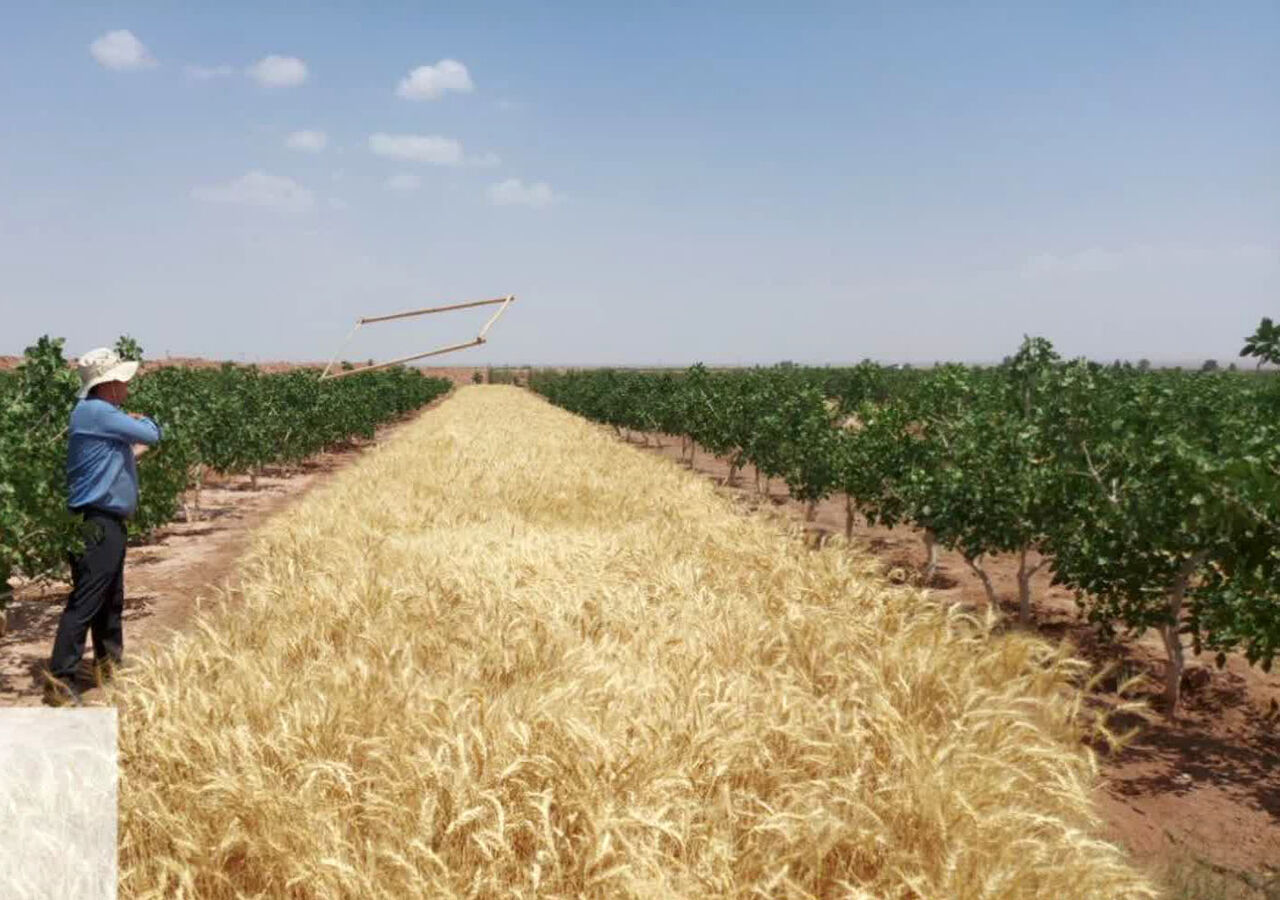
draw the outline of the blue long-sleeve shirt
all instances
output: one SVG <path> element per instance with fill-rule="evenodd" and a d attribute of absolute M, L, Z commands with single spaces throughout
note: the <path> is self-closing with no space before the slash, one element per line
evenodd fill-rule
<path fill-rule="evenodd" d="M 138 486 L 133 444 L 155 445 L 161 438 L 160 427 L 149 418 L 135 419 L 111 403 L 97 398 L 88 398 L 77 403 L 70 416 L 67 471 L 68 481 L 68 504 L 71 509 L 90 507 L 128 518 L 135 512 L 138 500 Z"/>

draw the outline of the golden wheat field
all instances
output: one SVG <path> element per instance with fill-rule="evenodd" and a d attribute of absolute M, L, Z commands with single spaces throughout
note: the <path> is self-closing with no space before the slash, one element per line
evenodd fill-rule
<path fill-rule="evenodd" d="M 1095 770 L 1079 739 L 1079 664 L 1036 638 L 991 635 L 991 627 L 876 579 L 874 565 L 838 543 L 811 551 L 782 523 L 738 512 L 704 480 L 512 387 L 466 387 L 260 531 L 233 601 L 202 612 L 194 628 L 144 659 L 111 690 L 121 715 L 121 888 L 126 897 L 402 898 L 433 897 L 1128 898 L 1156 895 L 1118 850 L 1096 838 L 1088 796 Z"/>

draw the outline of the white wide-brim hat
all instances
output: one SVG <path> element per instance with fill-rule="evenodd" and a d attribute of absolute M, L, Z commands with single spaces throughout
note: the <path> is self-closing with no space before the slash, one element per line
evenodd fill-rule
<path fill-rule="evenodd" d="M 103 383 L 115 381 L 128 382 L 135 376 L 139 365 L 137 361 L 124 360 L 114 351 L 108 348 L 98 348 L 88 352 L 78 360 L 77 367 L 82 386 L 77 395 L 78 399 L 84 399 L 93 387 Z"/>

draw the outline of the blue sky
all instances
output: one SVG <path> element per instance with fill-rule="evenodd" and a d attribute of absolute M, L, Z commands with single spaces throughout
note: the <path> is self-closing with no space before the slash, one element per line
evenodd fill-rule
<path fill-rule="evenodd" d="M 15 353 L 43 332 L 65 336 L 72 355 L 131 332 L 149 353 L 241 359 L 328 359 L 359 315 L 513 293 L 519 298 L 483 348 L 440 358 L 451 363 L 648 364 L 1000 359 L 1026 333 L 1048 335 L 1065 355 L 1186 360 L 1232 357 L 1261 316 L 1280 314 L 1280 12 L 1276 3 L 917 5 L 652 4 L 622 10 L 595 3 L 438 5 L 410 3 L 224 3 L 36 3 L 10 8 L 0 42 L 0 353 Z M 345 355 L 382 358 L 470 338 L 485 317 L 483 309 L 364 328 Z"/>

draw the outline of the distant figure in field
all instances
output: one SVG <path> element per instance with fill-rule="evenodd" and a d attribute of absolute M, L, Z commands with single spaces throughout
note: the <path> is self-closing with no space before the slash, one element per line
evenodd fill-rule
<path fill-rule="evenodd" d="M 99 348 L 84 355 L 77 363 L 82 386 L 70 417 L 67 471 L 69 509 L 83 519 L 84 551 L 70 559 L 74 584 L 60 620 L 50 660 L 50 682 L 45 701 L 54 705 L 81 704 L 75 678 L 84 652 L 86 633 L 92 631 L 95 670 L 101 678 L 108 678 L 123 659 L 123 574 L 127 536 L 127 520 L 136 512 L 138 497 L 136 458 L 161 439 L 161 430 L 153 420 L 136 413 L 127 413 L 120 408 L 128 394 L 128 383 L 138 371 L 138 362 L 124 360 L 111 349 Z"/>

